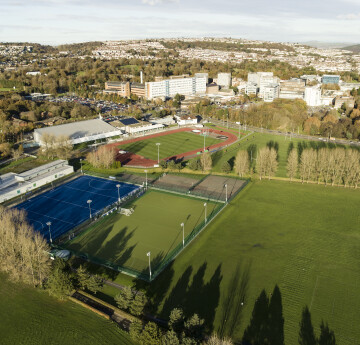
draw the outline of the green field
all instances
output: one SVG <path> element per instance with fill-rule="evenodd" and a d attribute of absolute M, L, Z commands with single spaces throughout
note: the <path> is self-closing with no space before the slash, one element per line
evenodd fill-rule
<path fill-rule="evenodd" d="M 160 192 L 151 190 L 126 208 L 134 208 L 134 213 L 130 216 L 122 215 L 115 213 L 100 221 L 91 228 L 67 244 L 66 247 L 74 251 L 84 253 L 101 260 L 108 261 L 113 264 L 143 272 L 148 272 L 148 260 L 147 253 L 151 251 L 151 264 L 154 269 L 160 264 L 175 247 L 182 243 L 182 229 L 180 225 L 183 221 L 185 238 L 196 227 L 204 221 L 204 200 L 175 195 L 165 192 Z M 207 202 L 207 216 L 209 217 L 211 213 L 218 204 L 211 202 Z"/>
<path fill-rule="evenodd" d="M 199 135 L 188 132 L 179 132 L 171 134 L 153 138 L 146 139 L 128 144 L 120 145 L 119 148 L 145 157 L 149 159 L 157 160 L 158 154 L 156 143 L 161 143 L 160 148 L 160 159 L 162 159 L 197 149 L 202 152 L 204 145 L 204 137 Z M 221 142 L 221 140 L 206 136 L 205 143 L 206 147 Z"/>
<path fill-rule="evenodd" d="M 290 142 L 290 138 L 282 135 L 275 135 L 263 133 L 253 133 L 238 142 L 233 144 L 225 149 L 212 154 L 213 164 L 213 171 L 220 172 L 224 162 L 227 161 L 233 164 L 238 150 L 248 150 L 250 157 L 250 151 L 252 151 L 253 158 L 252 165 L 254 167 L 256 163 L 256 154 L 259 149 L 267 145 L 271 145 L 271 143 L 278 145 L 278 170 L 276 176 L 279 177 L 287 177 L 286 167 L 289 147 L 297 148 L 300 143 L 312 148 L 329 146 L 334 148 L 335 144 L 318 141 L 310 141 L 292 138 Z"/>
<path fill-rule="evenodd" d="M 242 337 L 244 328 L 248 325 L 255 300 L 264 287 L 269 294 L 273 290 L 275 283 L 279 285 L 282 294 L 285 323 L 285 344 L 297 344 L 301 310 L 307 304 L 310 309 L 317 334 L 322 319 L 328 322 L 331 329 L 335 331 L 338 344 L 347 345 L 357 344 L 360 337 L 360 299 L 358 295 L 360 270 L 360 233 L 358 227 L 360 219 L 358 208 L 360 195 L 358 190 L 331 188 L 318 185 L 304 185 L 279 181 L 264 181 L 249 184 L 188 248 L 149 286 L 136 281 L 137 288 L 144 287 L 161 317 L 167 318 L 171 309 L 178 306 L 183 307 L 187 315 L 197 311 L 206 321 L 208 325 L 214 325 L 214 329 L 218 330 L 222 322 L 226 302 L 225 297 L 232 293 L 230 282 L 236 272 L 236 268 L 239 264 L 242 278 L 246 286 L 244 306 L 236 323 L 238 328 L 233 335 L 237 340 Z"/>
<path fill-rule="evenodd" d="M 54 345 L 74 344 L 78 345 L 99 344 L 119 344 L 130 345 L 134 344 L 126 333 L 113 323 L 89 310 L 70 301 L 61 301 L 49 296 L 46 292 L 8 282 L 4 275 L 0 275 L 0 308 L 3 316 L 0 324 L 1 344 L 4 345 L 23 344 L 30 345 L 49 344 Z"/>

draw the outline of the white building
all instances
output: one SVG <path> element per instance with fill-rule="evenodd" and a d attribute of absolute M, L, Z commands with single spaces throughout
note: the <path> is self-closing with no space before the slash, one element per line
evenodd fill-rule
<path fill-rule="evenodd" d="M 196 117 L 192 115 L 184 115 L 178 116 L 180 115 L 174 115 L 175 119 L 176 117 L 177 122 L 180 126 L 189 125 L 196 125 L 198 121 L 197 117 Z"/>
<path fill-rule="evenodd" d="M 46 164 L 19 174 L 9 173 L 1 175 L 0 184 L 0 202 L 6 201 L 34 190 L 41 186 L 45 185 L 74 172 L 73 166 L 68 165 L 67 160 L 58 160 L 53 162 Z"/>
<path fill-rule="evenodd" d="M 205 76 L 206 80 L 206 83 L 208 83 L 209 76 L 208 73 L 204 72 L 198 72 L 200 73 L 195 73 L 195 78 L 204 78 Z"/>
<path fill-rule="evenodd" d="M 178 94 L 185 95 L 206 94 L 206 89 L 207 77 L 190 77 L 192 78 L 170 79 L 164 80 L 156 82 L 151 82 L 145 83 L 146 95 L 147 99 L 159 98 L 168 97 L 172 97 Z"/>
<path fill-rule="evenodd" d="M 278 77 L 274 77 L 273 72 L 256 72 L 254 73 L 248 73 L 248 84 L 256 84 L 258 89 L 258 95 L 260 98 L 264 98 L 265 87 L 271 84 L 279 84 L 279 79 Z M 250 90 L 252 89 L 250 86 Z"/>
<path fill-rule="evenodd" d="M 318 86 L 314 86 L 312 87 L 305 87 L 305 92 L 304 99 L 308 106 L 320 106 L 321 104 L 321 90 Z"/>
<path fill-rule="evenodd" d="M 34 130 L 34 140 L 41 146 L 44 144 L 43 139 L 44 134 L 52 135 L 56 138 L 57 137 L 64 136 L 70 138 L 71 144 L 75 144 L 97 140 L 121 135 L 122 131 L 114 127 L 99 119 L 91 119 L 93 120 L 81 121 L 75 122 L 61 125 L 43 128 Z"/>
<path fill-rule="evenodd" d="M 246 85 L 245 90 L 246 95 L 257 95 L 258 91 L 258 87 L 256 83 L 250 82 L 249 81 Z"/>
<path fill-rule="evenodd" d="M 264 85 L 263 98 L 265 102 L 272 102 L 274 99 L 279 98 L 279 84 L 275 83 L 271 84 L 269 84 L 265 86 Z"/>
<path fill-rule="evenodd" d="M 218 85 L 223 88 L 228 89 L 231 85 L 231 73 L 218 73 L 217 82 Z"/>

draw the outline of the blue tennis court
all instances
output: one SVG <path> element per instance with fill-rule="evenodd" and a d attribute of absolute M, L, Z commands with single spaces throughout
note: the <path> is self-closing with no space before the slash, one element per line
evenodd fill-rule
<path fill-rule="evenodd" d="M 117 185 L 120 185 L 119 189 L 120 197 L 123 198 L 139 188 L 140 187 L 136 185 L 89 176 L 82 176 L 26 201 L 16 206 L 16 208 L 26 210 L 29 223 L 33 225 L 34 229 L 40 232 L 49 241 L 49 228 L 46 222 L 51 222 L 51 234 L 53 240 L 90 218 L 90 212 L 88 200 L 92 200 L 90 204 L 92 216 L 106 207 L 114 203 L 118 200 L 118 190 Z"/>

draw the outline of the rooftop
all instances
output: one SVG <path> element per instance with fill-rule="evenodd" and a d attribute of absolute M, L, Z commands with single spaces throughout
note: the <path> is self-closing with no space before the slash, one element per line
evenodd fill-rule
<path fill-rule="evenodd" d="M 93 119 L 91 120 L 81 121 L 60 125 L 45 128 L 37 129 L 33 132 L 43 135 L 45 133 L 51 134 L 56 136 L 63 135 L 67 136 L 71 139 L 103 133 L 107 133 L 112 132 L 116 130 L 114 127 L 99 119 Z"/>

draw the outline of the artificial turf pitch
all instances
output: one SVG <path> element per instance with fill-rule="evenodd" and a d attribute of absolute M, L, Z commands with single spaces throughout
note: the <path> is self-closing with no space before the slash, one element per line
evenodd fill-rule
<path fill-rule="evenodd" d="M 170 134 L 147 139 L 145 137 L 144 140 L 118 146 L 119 149 L 131 152 L 140 155 L 149 159 L 157 160 L 158 154 L 156 143 L 160 143 L 159 153 L 160 159 L 162 159 L 198 149 L 199 151 L 203 151 L 204 145 L 204 137 L 200 135 L 189 132 L 179 132 Z M 208 147 L 214 144 L 221 142 L 221 140 L 209 136 L 205 136 L 205 147 Z"/>
<path fill-rule="evenodd" d="M 187 316 L 195 312 L 205 319 L 208 326 L 218 332 L 223 322 L 227 296 L 232 293 L 231 282 L 239 265 L 242 279 L 246 287 L 244 303 L 233 336 L 235 340 L 241 339 L 245 328 L 249 323 L 255 301 L 264 287 L 269 295 L 277 283 L 281 291 L 285 322 L 285 344 L 297 344 L 302 309 L 306 304 L 310 309 L 315 330 L 319 336 L 319 326 L 322 319 L 334 330 L 338 344 L 347 345 L 357 344 L 360 337 L 360 299 L 359 295 L 360 273 L 360 236 L 358 225 L 360 220 L 358 208 L 360 195 L 358 190 L 327 187 L 320 185 L 304 185 L 280 181 L 263 181 L 249 184 L 175 261 L 149 286 L 144 286 L 157 309 L 152 311 L 163 318 L 167 318 L 172 308 L 182 306 Z"/>
<path fill-rule="evenodd" d="M 155 269 L 175 247 L 182 243 L 182 228 L 180 224 L 184 222 L 184 233 L 185 237 L 190 234 L 193 229 L 204 221 L 205 213 L 204 200 L 171 194 L 167 192 L 150 190 L 144 195 L 126 207 L 134 209 L 134 213 L 129 216 L 122 215 L 115 213 L 100 221 L 80 235 L 64 245 L 69 249 L 79 253 L 87 254 L 91 258 L 107 261 L 113 264 L 141 272 L 148 272 L 149 267 L 147 253 L 151 251 L 151 266 Z M 207 202 L 207 218 L 211 216 L 214 208 L 220 204 L 212 202 Z"/>

